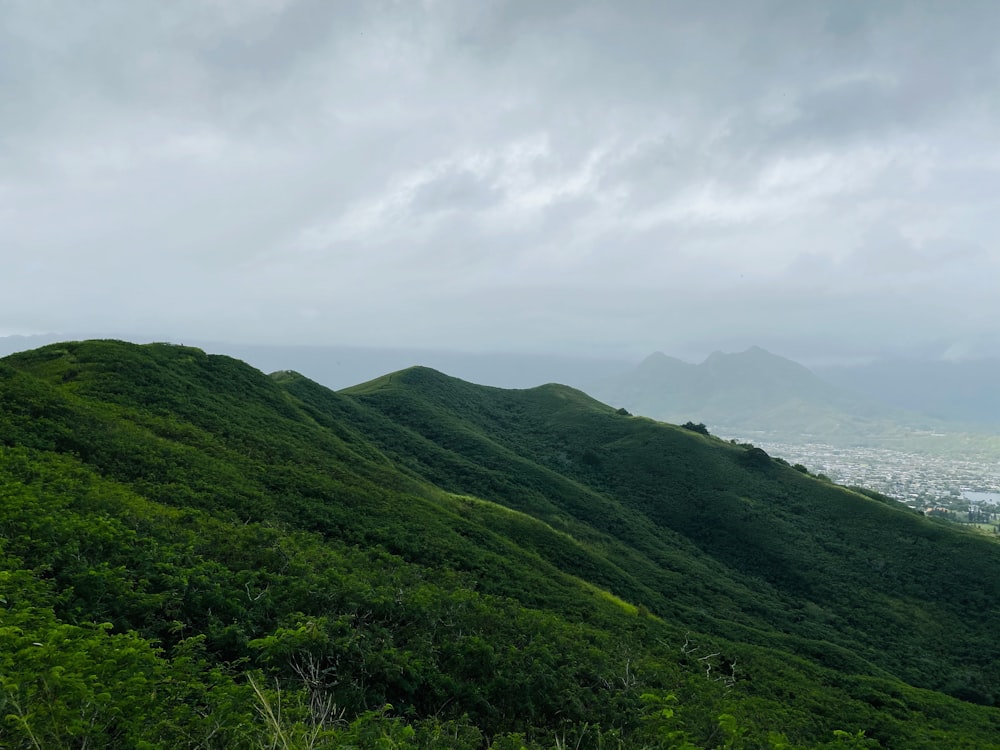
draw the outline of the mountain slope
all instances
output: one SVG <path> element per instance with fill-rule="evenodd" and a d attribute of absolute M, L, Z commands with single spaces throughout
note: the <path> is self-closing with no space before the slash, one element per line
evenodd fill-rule
<path fill-rule="evenodd" d="M 875 501 L 816 480 L 768 459 L 764 453 L 706 438 L 675 427 L 620 415 L 578 392 L 556 385 L 519 392 L 477 388 L 429 371 L 412 370 L 345 392 L 421 435 L 447 422 L 454 434 L 477 435 L 478 444 L 450 446 L 452 451 L 503 472 L 511 487 L 483 487 L 456 473 L 436 472 L 434 481 L 460 492 L 489 492 L 492 498 L 511 505 L 524 503 L 538 487 L 570 517 L 564 528 L 580 522 L 611 537 L 631 559 L 622 563 L 640 581 L 649 570 L 650 586 L 660 596 L 642 603 L 676 618 L 687 601 L 693 610 L 704 609 L 707 592 L 700 587 L 694 597 L 688 585 L 694 579 L 720 591 L 710 611 L 726 623 L 727 633 L 747 637 L 733 622 L 793 632 L 810 629 L 830 643 L 839 643 L 919 683 L 935 679 L 930 673 L 921 675 L 909 648 L 893 656 L 894 648 L 869 641 L 865 629 L 873 618 L 894 630 L 906 629 L 914 612 L 932 608 L 940 630 L 929 631 L 920 647 L 936 651 L 941 632 L 962 633 L 966 591 L 948 593 L 957 561 L 967 543 L 964 536 L 947 537 L 938 526 L 898 505 Z M 798 608 L 836 606 L 834 620 L 802 626 Z M 975 584 L 986 600 L 995 600 L 1000 590 L 993 582 Z M 915 551 L 936 546 L 934 560 Z M 387 454 L 394 450 L 392 441 L 379 441 Z M 610 555 L 619 551 L 612 541 L 604 541 Z M 996 548 L 984 542 L 984 555 L 995 554 Z M 416 446 L 406 446 L 405 455 L 419 454 Z M 637 552 L 649 566 L 640 568 Z"/>
<path fill-rule="evenodd" d="M 3 746 L 206 747 L 336 746 L 437 747 L 597 747 L 746 746 L 824 747 L 839 729 L 886 747 L 990 747 L 999 726 L 997 648 L 990 629 L 1000 607 L 1000 548 L 990 540 L 956 532 L 886 500 L 848 492 L 791 469 L 763 454 L 674 427 L 627 416 L 563 385 L 513 391 L 475 386 L 423 368 L 409 369 L 336 394 L 289 371 L 268 377 L 235 360 L 183 347 L 86 341 L 51 346 L 0 360 L 0 692 Z"/>

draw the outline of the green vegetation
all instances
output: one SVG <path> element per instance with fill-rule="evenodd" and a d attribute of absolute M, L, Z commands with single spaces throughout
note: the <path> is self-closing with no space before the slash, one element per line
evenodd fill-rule
<path fill-rule="evenodd" d="M 0 748 L 629 748 L 1000 747 L 1000 647 L 991 629 L 1000 611 L 1000 548 L 993 539 L 920 516 L 880 495 L 833 486 L 749 446 L 731 445 L 702 432 L 629 416 L 562 385 L 511 391 L 476 386 L 418 367 L 335 394 L 289 371 L 268 377 L 237 361 L 184 347 L 104 342 L 57 344 L 0 361 Z"/>

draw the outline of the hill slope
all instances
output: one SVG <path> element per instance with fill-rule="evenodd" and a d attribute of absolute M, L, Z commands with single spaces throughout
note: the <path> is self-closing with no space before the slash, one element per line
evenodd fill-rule
<path fill-rule="evenodd" d="M 204 747 L 553 747 L 571 742 L 581 747 L 820 747 L 864 731 L 873 747 L 991 747 L 1000 726 L 998 648 L 990 628 L 1000 609 L 1000 546 L 915 515 L 888 500 L 849 492 L 793 470 L 764 454 L 650 420 L 627 417 L 573 389 L 552 385 L 517 392 L 480 387 L 417 367 L 336 394 L 288 371 L 267 377 L 240 362 L 183 347 L 84 341 L 50 346 L 0 360 L 0 580 L 0 693 L 3 746 Z"/>

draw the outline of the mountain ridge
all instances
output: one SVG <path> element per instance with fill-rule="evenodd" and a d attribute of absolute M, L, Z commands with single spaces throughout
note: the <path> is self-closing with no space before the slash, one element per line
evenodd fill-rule
<path fill-rule="evenodd" d="M 426 368 L 410 368 L 337 393 L 288 370 L 267 376 L 244 363 L 189 347 L 101 342 L 65 342 L 0 360 L 0 578 L 7 582 L 0 605 L 0 696 L 15 717 L 0 727 L 0 739 L 29 746 L 28 728 L 53 745 L 84 737 L 99 747 L 128 747 L 155 740 L 177 748 L 211 736 L 219 747 L 259 747 L 275 740 L 260 700 L 286 700 L 287 733 L 319 730 L 332 742 L 365 746 L 387 736 L 400 747 L 454 747 L 555 747 L 572 735 L 581 746 L 723 746 L 731 715 L 750 746 L 767 747 L 779 732 L 789 747 L 833 747 L 835 728 L 887 747 L 990 747 L 999 725 L 1000 658 L 989 626 L 1000 611 L 1000 546 L 915 514 L 887 498 L 838 488 L 750 448 L 628 414 L 555 383 L 519 391 L 477 386 Z M 310 725 L 311 699 L 335 700 L 347 713 L 343 722 Z M 87 705 L 95 714 L 90 728 L 59 722 Z M 71 681 L 62 693 L 45 681 L 54 666 Z M 59 650 L 33 647 L 58 633 L 72 635 Z M 157 722 L 112 717 L 152 716 L 155 690 L 163 703 Z M 99 672 L 106 690 L 86 681 Z M 115 656 L 99 668 L 96 653 Z M 956 581 L 953 570 L 978 571 Z M 215 728 L 196 717 L 219 717 Z"/>

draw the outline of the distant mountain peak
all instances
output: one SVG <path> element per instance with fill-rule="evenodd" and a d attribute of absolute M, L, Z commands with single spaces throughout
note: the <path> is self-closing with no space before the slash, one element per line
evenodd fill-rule
<path fill-rule="evenodd" d="M 703 362 L 707 363 L 711 361 L 724 360 L 768 359 L 786 361 L 793 361 L 775 354 L 757 345 L 753 345 L 743 351 L 739 352 L 724 352 L 720 350 L 713 351 Z"/>
<path fill-rule="evenodd" d="M 661 370 L 665 368 L 692 367 L 692 365 L 678 358 L 670 356 L 660 351 L 657 351 L 645 358 L 638 366 L 638 370 Z"/>
<path fill-rule="evenodd" d="M 699 364 L 688 364 L 658 352 L 650 356 L 632 371 L 604 381 L 593 388 L 593 394 L 603 401 L 624 407 L 634 413 L 677 423 L 689 420 L 733 429 L 737 427 L 790 435 L 805 431 L 813 434 L 829 421 L 844 422 L 852 413 L 869 416 L 873 413 L 871 405 L 857 403 L 822 380 L 801 364 L 754 345 L 740 352 L 714 351 Z M 830 414 L 842 415 L 835 419 Z"/>
<path fill-rule="evenodd" d="M 796 372 L 799 376 L 815 377 L 809 369 L 795 361 L 773 353 L 761 347 L 754 345 L 741 352 L 731 353 L 715 351 L 704 360 L 701 366 L 712 368 L 724 367 L 728 369 L 743 370 L 750 367 L 757 372 L 764 370 L 775 374 Z"/>

